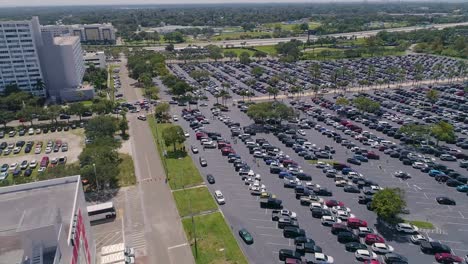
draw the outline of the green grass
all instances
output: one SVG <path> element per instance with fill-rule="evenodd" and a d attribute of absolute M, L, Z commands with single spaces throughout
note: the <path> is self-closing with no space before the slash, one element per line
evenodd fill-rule
<path fill-rule="evenodd" d="M 276 52 L 275 45 L 268 45 L 264 46 L 256 46 L 255 49 L 261 51 L 262 51 L 269 54 L 270 55 L 276 55 Z"/>
<path fill-rule="evenodd" d="M 164 129 L 175 125 L 171 124 L 157 124 L 154 118 L 151 114 L 148 118 L 148 121 L 153 134 L 154 141 L 156 142 L 159 153 L 167 172 L 167 175 L 171 189 L 180 189 L 184 187 L 188 187 L 200 184 L 203 182 L 202 178 L 191 157 L 181 151 L 172 154 L 172 147 L 168 149 L 168 158 L 165 158 L 163 154 L 165 149 L 164 142 L 162 138 L 162 132 Z M 179 149 L 183 146 L 178 144 L 177 148 Z"/>
<path fill-rule="evenodd" d="M 435 228 L 433 224 L 429 222 L 421 221 L 413 220 L 415 221 L 405 220 L 406 223 L 409 223 L 413 225 L 419 227 L 417 228 L 428 229 L 433 229 Z"/>
<path fill-rule="evenodd" d="M 91 107 L 93 104 L 92 100 L 85 100 L 87 101 L 82 101 L 83 105 L 87 107 Z"/>
<path fill-rule="evenodd" d="M 196 188 L 181 190 L 174 191 L 173 194 L 179 213 L 181 217 L 187 216 L 191 214 L 197 214 L 201 212 L 212 210 L 216 210 L 217 206 L 212 196 L 207 187 L 198 187 Z"/>
<path fill-rule="evenodd" d="M 225 32 L 218 35 L 212 37 L 212 38 L 210 39 L 220 41 L 218 40 L 235 39 L 242 39 L 242 37 L 251 38 L 257 38 L 264 35 L 271 35 L 270 33 L 266 32 Z"/>
<path fill-rule="evenodd" d="M 226 264 L 239 264 L 248 263 L 230 229 L 220 212 L 216 213 L 194 217 L 195 228 L 196 232 L 198 257 L 195 258 L 197 264 L 217 264 L 221 263 Z M 191 217 L 181 220 L 191 246 L 194 256 L 196 256 L 195 249 L 195 237 Z M 237 234 L 237 230 L 232 231 Z"/>
<path fill-rule="evenodd" d="M 223 49 L 223 52 L 230 51 L 235 52 L 237 55 L 239 57 L 241 53 L 246 52 L 251 56 L 253 56 L 254 52 L 254 51 L 248 49 L 238 48 L 226 48 L 228 49 Z"/>
<path fill-rule="evenodd" d="M 131 156 L 127 154 L 119 153 L 120 162 L 118 166 L 119 168 L 119 174 L 117 177 L 117 183 L 119 187 L 134 185 L 136 184 L 136 178 L 135 173 L 134 164 L 133 160 Z"/>

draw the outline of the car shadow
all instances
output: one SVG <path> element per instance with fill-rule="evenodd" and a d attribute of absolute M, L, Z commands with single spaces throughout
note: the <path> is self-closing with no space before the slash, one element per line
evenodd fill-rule
<path fill-rule="evenodd" d="M 410 242 L 409 236 L 404 234 L 399 233 L 394 227 L 394 225 L 392 225 L 380 219 L 377 219 L 377 221 L 374 227 L 383 238 L 387 241 L 393 241 L 399 243 L 406 243 Z"/>

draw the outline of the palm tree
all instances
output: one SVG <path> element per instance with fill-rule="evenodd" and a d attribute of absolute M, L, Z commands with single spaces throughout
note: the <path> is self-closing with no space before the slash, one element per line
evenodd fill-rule
<path fill-rule="evenodd" d="M 214 94 L 215 99 L 216 97 L 216 103 L 218 106 L 219 102 L 219 98 L 221 97 L 220 93 L 215 93 L 217 94 Z"/>
<path fill-rule="evenodd" d="M 273 95 L 275 101 L 276 99 L 276 97 L 279 93 L 279 89 L 274 87 L 269 87 L 267 90 L 267 91 L 270 97 L 270 95 Z"/>
<path fill-rule="evenodd" d="M 372 77 L 374 76 L 375 72 L 375 67 L 373 65 L 369 65 L 367 69 L 367 76 L 368 84 L 370 85 L 372 82 Z"/>
<path fill-rule="evenodd" d="M 42 79 L 37 79 L 36 82 L 35 86 L 37 90 L 41 90 L 45 89 L 45 84 Z"/>
<path fill-rule="evenodd" d="M 222 90 L 219 94 L 222 99 L 222 104 L 226 106 L 226 103 L 227 99 L 231 98 L 231 96 L 228 91 L 224 90 Z"/>

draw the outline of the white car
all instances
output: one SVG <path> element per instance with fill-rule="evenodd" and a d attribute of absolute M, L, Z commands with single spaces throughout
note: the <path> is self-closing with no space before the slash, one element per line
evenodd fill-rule
<path fill-rule="evenodd" d="M 312 260 L 312 263 L 323 264 L 330 264 L 334 263 L 334 261 L 333 257 L 326 255 L 322 253 L 315 253 Z"/>
<path fill-rule="evenodd" d="M 36 154 L 40 154 L 42 150 L 42 148 L 38 147 L 36 147 L 34 153 Z"/>
<path fill-rule="evenodd" d="M 177 115 L 173 115 L 173 121 L 178 121 L 178 116 Z"/>
<path fill-rule="evenodd" d="M 25 170 L 23 169 L 27 169 L 27 168 L 29 164 L 30 163 L 26 160 L 25 160 L 21 163 L 20 168 L 21 166 L 21 169 Z"/>
<path fill-rule="evenodd" d="M 225 204 L 225 199 L 221 191 L 217 190 L 214 192 L 214 196 L 216 200 L 219 205 Z"/>
<path fill-rule="evenodd" d="M 338 187 L 346 187 L 344 186 L 348 185 L 348 181 L 343 179 L 339 180 L 336 180 L 335 182 L 335 186 Z"/>
<path fill-rule="evenodd" d="M 369 234 L 375 234 L 375 233 L 374 229 L 367 227 L 359 227 L 358 230 L 358 234 L 360 237 L 364 237 Z"/>
<path fill-rule="evenodd" d="M 29 128 L 28 133 L 30 135 L 34 135 L 34 129 L 33 128 Z"/>
<path fill-rule="evenodd" d="M 394 251 L 394 248 L 391 246 L 384 243 L 374 243 L 371 247 L 372 251 L 379 254 L 385 254 L 390 253 Z"/>
<path fill-rule="evenodd" d="M 360 249 L 355 252 L 355 258 L 360 261 L 369 260 L 377 259 L 378 256 L 375 253 L 368 250 L 362 249 Z"/>
<path fill-rule="evenodd" d="M 185 130 L 184 135 L 185 137 L 189 137 L 191 135 L 186 131 Z"/>
<path fill-rule="evenodd" d="M 33 169 L 37 167 L 38 164 L 36 160 L 32 160 L 29 165 L 29 167 Z"/>
<path fill-rule="evenodd" d="M 298 130 L 298 134 L 303 136 L 307 136 L 306 135 L 305 131 L 301 129 L 302 130 Z"/>
<path fill-rule="evenodd" d="M 342 220 L 342 221 L 346 221 L 350 218 L 354 218 L 355 216 L 352 214 L 346 211 L 338 210 L 337 212 L 336 210 L 335 216 Z"/>
<path fill-rule="evenodd" d="M 310 209 L 312 210 L 314 208 L 318 208 L 327 209 L 329 208 L 325 205 L 321 205 L 323 204 L 316 202 L 314 202 L 310 204 Z"/>
<path fill-rule="evenodd" d="M 418 232 L 419 231 L 418 227 L 415 226 L 408 223 L 400 223 L 396 225 L 396 230 L 400 232 L 407 233 L 409 233 L 413 234 Z"/>
<path fill-rule="evenodd" d="M 429 241 L 431 240 L 426 237 L 422 235 L 418 234 L 417 235 L 413 235 L 410 237 L 410 241 L 414 244 L 418 245 L 422 242 L 425 241 Z"/>
<path fill-rule="evenodd" d="M 47 154 L 51 153 L 52 149 L 51 147 L 46 147 L 45 152 Z"/>
<path fill-rule="evenodd" d="M 257 188 L 266 189 L 266 186 L 264 184 L 260 184 L 260 182 L 258 181 L 257 181 L 253 182 L 253 183 L 249 185 L 249 189 L 255 188 L 255 187 Z"/>
<path fill-rule="evenodd" d="M 334 206 L 332 207 L 332 211 L 335 215 L 338 211 L 344 211 L 350 213 L 351 211 L 351 209 L 347 207 L 343 206 Z"/>
<path fill-rule="evenodd" d="M 289 218 L 293 219 L 297 219 L 297 214 L 295 212 L 285 209 L 283 209 L 279 211 L 280 215 L 289 217 Z"/>
<path fill-rule="evenodd" d="M 146 121 L 147 119 L 145 115 L 139 115 L 137 118 L 137 119 L 142 121 Z"/>
<path fill-rule="evenodd" d="M 46 169 L 46 167 L 40 167 L 38 170 L 39 173 L 41 173 L 45 171 Z"/>
<path fill-rule="evenodd" d="M 422 169 L 426 167 L 427 165 L 425 163 L 421 162 L 414 162 L 412 165 L 413 168 L 418 169 Z"/>
<path fill-rule="evenodd" d="M 14 163 L 10 164 L 9 170 L 11 171 L 15 171 L 17 169 L 18 165 L 18 163 Z"/>
<path fill-rule="evenodd" d="M 321 221 L 322 225 L 329 226 L 331 226 L 336 223 L 340 223 L 343 222 L 339 219 L 333 216 L 332 216 L 324 215 L 326 216 L 322 216 Z"/>

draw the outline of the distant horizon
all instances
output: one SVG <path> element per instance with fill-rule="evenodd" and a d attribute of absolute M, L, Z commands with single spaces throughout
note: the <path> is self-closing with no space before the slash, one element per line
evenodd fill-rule
<path fill-rule="evenodd" d="M 193 5 L 200 5 L 213 4 L 217 5 L 250 4 L 302 4 L 325 3 L 335 4 L 344 3 L 362 3 L 366 2 L 371 3 L 398 3 L 402 2 L 407 3 L 449 3 L 463 3 L 465 0 L 450 0 L 446 1 L 438 0 L 307 0 L 239 0 L 235 0 L 232 2 L 226 2 L 222 0 L 136 0 L 131 4 L 126 0 L 65 0 L 67 1 L 60 0 L 4 0 L 0 2 L 0 8 L 31 7 L 47 7 L 88 6 L 141 6 L 176 5 L 182 5 L 186 4 Z"/>

